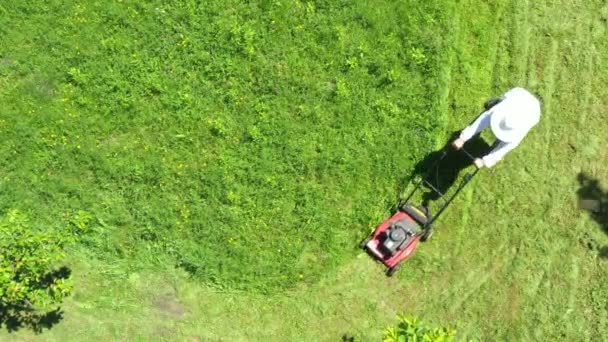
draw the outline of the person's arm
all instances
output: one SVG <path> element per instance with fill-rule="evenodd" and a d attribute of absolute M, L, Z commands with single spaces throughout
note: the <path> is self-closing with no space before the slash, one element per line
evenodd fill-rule
<path fill-rule="evenodd" d="M 484 160 L 483 161 L 484 166 L 490 168 L 503 158 L 506 154 L 512 150 L 517 146 L 518 146 L 521 140 L 518 141 L 507 143 L 501 141 L 490 153 L 480 159 Z"/>
<path fill-rule="evenodd" d="M 470 125 L 463 129 L 460 135 L 460 139 L 464 140 L 465 142 L 472 138 L 476 134 L 478 133 L 490 125 L 491 119 L 491 111 L 489 110 L 483 113 Z"/>

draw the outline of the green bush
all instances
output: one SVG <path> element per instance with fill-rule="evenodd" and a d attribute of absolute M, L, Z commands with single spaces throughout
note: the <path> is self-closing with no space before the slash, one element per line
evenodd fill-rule
<path fill-rule="evenodd" d="M 2 313 L 19 314 L 20 312 L 36 310 L 60 303 L 62 299 L 71 293 L 72 286 L 69 280 L 69 271 L 65 268 L 53 269 L 64 257 L 63 245 L 68 241 L 70 235 L 64 235 L 65 232 L 54 232 L 47 230 L 36 230 L 31 227 L 24 215 L 12 209 L 0 219 L 0 308 Z"/>
<path fill-rule="evenodd" d="M 388 328 L 384 333 L 383 338 L 383 342 L 450 342 L 455 340 L 456 331 L 450 328 L 445 327 L 435 328 L 430 328 L 421 322 L 416 318 L 410 318 L 403 316 L 398 316 L 399 322 L 397 326 Z"/>

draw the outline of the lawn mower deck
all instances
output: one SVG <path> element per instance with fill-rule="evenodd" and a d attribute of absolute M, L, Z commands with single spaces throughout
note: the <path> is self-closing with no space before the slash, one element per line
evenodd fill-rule
<path fill-rule="evenodd" d="M 397 212 L 377 226 L 373 233 L 360 243 L 360 247 L 364 249 L 387 267 L 387 275 L 392 276 L 399 268 L 402 262 L 412 255 L 419 242 L 423 242 L 429 239 L 433 232 L 432 223 L 438 218 L 457 195 L 471 180 L 477 173 L 479 169 L 466 174 L 455 192 L 446 199 L 444 194 L 431 184 L 427 179 L 428 173 L 438 166 L 448 152 L 446 148 L 425 176 L 421 177 L 405 200 L 397 206 Z M 438 194 L 442 202 L 436 215 L 431 215 L 430 209 L 425 206 L 414 206 L 408 202 L 423 184 Z M 465 150 L 461 149 L 471 160 L 476 159 Z"/>
<path fill-rule="evenodd" d="M 399 211 L 383 222 L 375 229 L 374 233 L 361 243 L 361 247 L 365 249 L 387 267 L 387 275 L 392 276 L 399 267 L 401 262 L 409 257 L 413 252 L 419 242 L 424 241 L 430 237 L 431 227 L 426 225 L 428 221 L 428 211 L 423 208 L 417 208 L 407 205 L 402 207 Z"/>

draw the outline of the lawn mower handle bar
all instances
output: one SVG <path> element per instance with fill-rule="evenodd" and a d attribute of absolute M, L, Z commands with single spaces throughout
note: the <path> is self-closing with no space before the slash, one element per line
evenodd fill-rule
<path fill-rule="evenodd" d="M 474 172 L 469 172 L 465 175 L 463 180 L 455 192 L 447 201 L 447 202 L 442 205 L 436 215 L 433 216 L 430 221 L 429 220 L 425 226 L 425 228 L 430 227 L 435 220 L 439 218 L 439 217 L 448 206 L 461 191 L 473 178 L 479 171 L 480 169 L 479 168 L 475 168 Z"/>
<path fill-rule="evenodd" d="M 460 184 L 458 188 L 453 195 L 448 198 L 441 206 L 439 210 L 431 219 L 425 226 L 425 228 L 429 227 L 443 212 L 447 207 L 460 192 L 472 179 L 479 171 L 479 168 L 475 168 L 474 172 L 469 172 L 465 175 L 463 180 Z M 440 191 L 429 182 L 424 180 L 427 176 L 426 174 L 419 179 L 416 184 L 414 188 L 407 197 L 403 203 L 408 203 L 410 199 L 413 195 L 418 189 L 423 182 L 439 195 L 442 200 L 445 194 Z M 429 170 L 434 170 L 445 157 L 449 151 L 450 146 L 445 146 L 440 155 L 427 171 L 428 174 Z M 465 149 L 460 147 L 459 151 L 462 151 L 473 161 L 477 158 L 473 156 Z"/>
<path fill-rule="evenodd" d="M 462 148 L 459 149 L 466 154 L 472 161 L 475 161 L 477 158 L 471 155 L 467 150 L 462 147 Z"/>
<path fill-rule="evenodd" d="M 454 149 L 449 145 L 447 146 L 446 146 L 441 150 L 441 154 L 437 159 L 431 166 L 429 169 L 434 169 L 445 157 L 448 153 L 450 149 Z M 469 158 L 474 162 L 477 158 L 478 157 L 475 157 L 470 153 L 463 147 L 462 147 L 457 150 L 454 151 L 461 151 Z"/>

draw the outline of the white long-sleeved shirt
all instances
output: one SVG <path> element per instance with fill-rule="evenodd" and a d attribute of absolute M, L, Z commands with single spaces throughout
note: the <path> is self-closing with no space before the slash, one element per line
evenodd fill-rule
<path fill-rule="evenodd" d="M 510 142 L 499 141 L 498 145 L 489 153 L 482 158 L 485 166 L 489 168 L 493 166 L 505 156 L 509 152 L 519 145 L 525 135 L 524 133 L 520 139 Z M 495 106 L 481 114 L 475 121 L 461 132 L 460 136 L 465 142 L 472 138 L 473 136 L 489 126 L 490 126 L 492 113 L 502 102 L 495 105 Z M 519 96 L 523 95 L 527 96 L 531 95 L 528 91 L 522 88 L 514 88 L 503 95 L 503 102 L 508 98 L 514 99 Z M 530 110 L 540 111 L 540 107 L 535 105 L 535 108 L 530 108 Z"/>
<path fill-rule="evenodd" d="M 493 166 L 505 156 L 509 152 L 519 145 L 522 139 L 508 143 L 500 141 L 496 147 L 489 153 L 485 156 L 481 158 L 483 161 L 485 166 L 489 168 Z M 474 122 L 463 130 L 460 135 L 460 138 L 467 141 L 473 137 L 473 136 L 489 126 L 490 126 L 491 116 L 491 109 L 481 114 Z"/>

